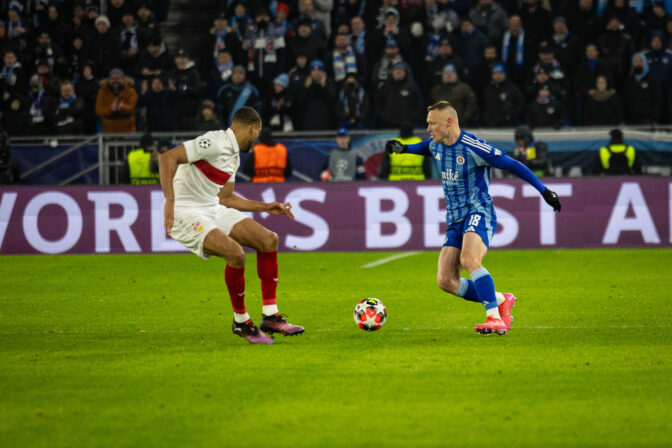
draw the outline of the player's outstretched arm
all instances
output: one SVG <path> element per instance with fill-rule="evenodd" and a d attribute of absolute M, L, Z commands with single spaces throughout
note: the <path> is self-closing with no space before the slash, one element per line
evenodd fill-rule
<path fill-rule="evenodd" d="M 178 165 L 188 162 L 185 146 L 182 144 L 160 155 L 159 160 L 159 174 L 161 186 L 165 197 L 164 208 L 164 226 L 167 235 L 169 235 L 174 222 L 174 201 L 175 199 L 173 187 L 173 181 Z"/>
<path fill-rule="evenodd" d="M 490 165 L 495 167 L 509 171 L 518 177 L 526 181 L 533 186 L 539 191 L 546 202 L 552 207 L 554 211 L 561 212 L 561 204 L 558 195 L 543 185 L 531 170 L 521 163 L 511 158 L 504 154 L 491 157 L 487 160 Z"/>
<path fill-rule="evenodd" d="M 234 193 L 234 182 L 229 182 L 222 187 L 218 193 L 219 203 L 227 207 L 236 209 L 240 211 L 263 212 L 275 215 L 286 215 L 293 219 L 294 216 L 291 210 L 291 203 L 284 203 L 276 202 L 266 203 L 258 201 L 254 201 L 246 199 Z"/>

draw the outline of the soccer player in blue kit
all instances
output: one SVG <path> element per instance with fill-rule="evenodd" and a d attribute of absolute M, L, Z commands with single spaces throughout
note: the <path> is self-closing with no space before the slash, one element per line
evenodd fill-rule
<path fill-rule="evenodd" d="M 509 171 L 534 186 L 553 209 L 559 212 L 562 208 L 557 194 L 545 187 L 527 167 L 470 133 L 460 129 L 456 110 L 446 101 L 440 101 L 428 107 L 427 128 L 431 138 L 416 144 L 404 145 L 395 139 L 386 142 L 386 152 L 391 153 L 410 153 L 434 157 L 439 169 L 447 207 L 446 220 L 448 225 L 445 240 L 438 260 L 437 283 L 442 290 L 470 301 L 482 303 L 486 310 L 486 322 L 475 326 L 475 332 L 482 334 L 496 333 L 502 335 L 509 333 L 512 319 L 511 311 L 516 299 L 513 294 L 496 292 L 493 279 L 482 263 L 496 228 L 496 217 L 492 199 L 488 192 L 490 177 L 490 166 Z M 472 279 L 460 278 L 462 268 L 466 269 Z"/>

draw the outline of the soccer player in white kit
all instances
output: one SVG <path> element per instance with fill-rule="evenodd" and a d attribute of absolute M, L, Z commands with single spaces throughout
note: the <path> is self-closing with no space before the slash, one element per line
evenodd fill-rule
<path fill-rule="evenodd" d="M 161 155 L 159 162 L 161 184 L 165 198 L 164 207 L 164 224 L 167 234 L 204 259 L 212 255 L 226 259 L 225 281 L 231 299 L 234 316 L 232 331 L 252 343 L 270 344 L 274 341 L 264 333 L 280 333 L 286 335 L 296 335 L 304 332 L 304 328 L 287 322 L 278 310 L 276 292 L 278 277 L 277 251 L 278 245 L 278 235 L 244 215 L 241 211 L 264 212 L 275 215 L 286 215 L 293 219 L 291 204 L 275 202 L 269 203 L 247 200 L 234 193 L 235 174 L 240 164 L 240 151 L 248 152 L 257 139 L 262 127 L 261 117 L 252 107 L 243 107 L 234 113 L 231 127 L 226 130 L 212 131 L 184 143 Z M 257 272 L 261 282 L 263 313 L 259 328 L 253 323 L 245 307 L 245 285 L 244 270 L 246 257 L 242 246 L 247 246 L 257 250 Z"/>

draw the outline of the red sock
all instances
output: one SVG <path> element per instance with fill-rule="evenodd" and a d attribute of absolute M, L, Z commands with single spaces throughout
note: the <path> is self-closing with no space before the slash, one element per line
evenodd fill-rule
<path fill-rule="evenodd" d="M 242 314 L 246 313 L 246 310 L 244 301 L 245 297 L 245 287 L 244 268 L 236 268 L 232 267 L 227 264 L 225 271 L 225 280 L 230 296 L 234 313 Z"/>
<path fill-rule="evenodd" d="M 257 272 L 261 281 L 262 301 L 262 305 L 273 305 L 277 304 L 276 293 L 278 277 L 278 272 L 277 251 L 272 252 L 257 252 Z"/>

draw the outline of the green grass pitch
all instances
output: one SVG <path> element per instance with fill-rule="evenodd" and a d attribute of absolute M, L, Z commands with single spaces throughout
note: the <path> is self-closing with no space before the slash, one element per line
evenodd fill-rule
<path fill-rule="evenodd" d="M 476 335 L 472 326 L 484 320 L 483 307 L 440 292 L 435 283 L 437 252 L 422 253 L 363 270 L 362 265 L 390 255 L 385 253 L 332 254 L 280 253 L 280 306 L 292 322 L 306 326 L 306 334 L 294 338 L 277 337 L 272 346 L 253 346 L 231 333 L 231 310 L 223 279 L 223 260 L 203 261 L 192 255 L 62 256 L 0 257 L 0 447 L 205 447 L 452 446 L 517 447 L 672 446 L 672 303 L 671 298 L 672 250 L 634 250 L 490 251 L 485 261 L 499 291 L 513 291 L 518 298 L 512 332 L 505 337 Z M 370 334 L 356 328 L 351 311 L 358 300 L 371 296 L 381 298 L 390 314 L 384 329 Z M 247 306 L 257 322 L 261 311 L 255 256 L 250 254 L 247 269 Z"/>

